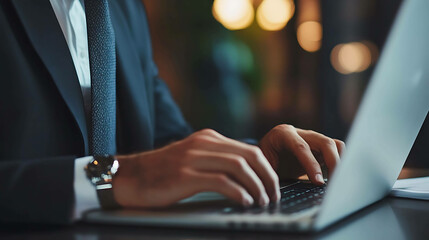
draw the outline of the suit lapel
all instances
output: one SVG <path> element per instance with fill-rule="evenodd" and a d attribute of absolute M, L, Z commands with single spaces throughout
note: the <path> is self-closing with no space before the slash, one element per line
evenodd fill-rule
<path fill-rule="evenodd" d="M 82 94 L 77 76 L 71 56 L 67 44 L 50 3 L 48 0 L 41 1 L 31 0 L 12 0 L 13 3 L 31 42 L 51 75 L 59 91 L 74 117 L 81 131 L 85 147 L 85 153 L 88 153 L 88 144 L 87 129 Z"/>

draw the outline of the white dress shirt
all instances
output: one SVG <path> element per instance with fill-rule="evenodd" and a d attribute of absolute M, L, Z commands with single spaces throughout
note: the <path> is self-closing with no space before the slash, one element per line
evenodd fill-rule
<path fill-rule="evenodd" d="M 83 1 L 75 0 L 50 0 L 51 4 L 61 28 L 70 51 L 71 56 L 75 67 L 78 79 L 81 86 L 84 97 L 84 102 L 85 106 L 90 106 L 90 97 L 87 96 L 90 92 L 91 83 L 87 34 L 86 19 L 85 12 L 83 6 Z M 100 207 L 97 197 L 95 188 L 87 178 L 83 167 L 93 158 L 90 156 L 76 159 L 74 167 L 74 182 L 75 202 L 74 219 L 76 220 L 80 219 L 83 212 L 89 209 Z"/>

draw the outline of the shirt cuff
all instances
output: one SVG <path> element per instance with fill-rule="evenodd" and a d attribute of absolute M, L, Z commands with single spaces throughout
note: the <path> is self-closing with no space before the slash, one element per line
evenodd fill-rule
<path fill-rule="evenodd" d="M 92 156 L 85 157 L 75 159 L 74 172 L 74 182 L 75 202 L 75 206 L 73 218 L 74 221 L 80 220 L 82 218 L 82 214 L 89 209 L 100 208 L 100 204 L 99 204 L 95 187 L 91 183 L 87 178 L 84 168 L 92 159 Z"/>

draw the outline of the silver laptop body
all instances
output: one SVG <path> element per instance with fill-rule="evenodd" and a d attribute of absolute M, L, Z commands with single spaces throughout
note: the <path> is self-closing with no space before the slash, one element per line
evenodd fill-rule
<path fill-rule="evenodd" d="M 370 82 L 347 140 L 347 148 L 337 169 L 330 180 L 322 204 L 294 214 L 272 214 L 268 213 L 252 214 L 241 213 L 237 214 L 226 214 L 232 203 L 213 193 L 201 193 L 170 208 L 161 210 L 127 210 L 111 211 L 93 210 L 86 213 L 83 221 L 119 224 L 203 228 L 231 228 L 261 230 L 300 231 L 317 231 L 381 199 L 387 195 L 397 178 L 429 110 L 429 47 L 427 46 L 429 37 L 429 0 L 405 0 L 397 16 L 378 64 Z"/>

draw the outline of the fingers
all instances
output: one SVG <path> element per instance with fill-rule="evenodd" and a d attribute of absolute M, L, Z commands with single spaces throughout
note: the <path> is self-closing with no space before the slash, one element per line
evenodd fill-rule
<path fill-rule="evenodd" d="M 236 154 L 211 152 L 196 150 L 192 152 L 192 159 L 189 165 L 198 171 L 200 171 L 225 174 L 235 180 L 248 191 L 259 205 L 264 206 L 269 203 L 269 199 L 266 193 L 264 185 L 256 174 L 244 158 Z"/>
<path fill-rule="evenodd" d="M 219 134 L 214 132 L 208 131 L 208 135 L 203 135 L 199 136 L 197 141 L 194 144 L 198 145 L 198 148 L 208 151 L 216 152 L 220 152 L 234 154 L 238 155 L 244 158 L 263 183 L 266 192 L 271 200 L 272 201 L 279 201 L 280 197 L 280 190 L 278 177 L 276 173 L 273 169 L 268 161 L 263 154 L 261 150 L 257 147 L 242 143 L 225 137 Z"/>
<path fill-rule="evenodd" d="M 318 184 L 324 184 L 323 176 L 320 165 L 315 158 L 308 143 L 299 135 L 294 127 L 290 125 L 280 125 L 273 129 L 274 130 L 275 142 L 274 140 L 275 148 L 279 150 L 283 148 L 289 149 L 293 153 L 304 168 L 309 178 L 313 183 Z"/>
<path fill-rule="evenodd" d="M 214 173 L 194 172 L 195 186 L 195 192 L 210 191 L 216 192 L 221 194 L 228 198 L 241 204 L 244 206 L 251 206 L 254 202 L 253 198 L 247 192 L 243 187 L 233 181 L 224 174 Z"/>
<path fill-rule="evenodd" d="M 296 138 L 293 141 L 293 146 L 291 147 L 292 151 L 298 159 L 306 171 L 309 178 L 313 183 L 318 184 L 324 184 L 323 176 L 322 171 L 320 165 L 315 158 L 311 151 L 311 149 L 304 139 L 300 136 L 297 133 L 294 137 Z"/>
<path fill-rule="evenodd" d="M 311 150 L 314 150 L 322 153 L 323 158 L 328 168 L 330 174 L 332 174 L 340 160 L 339 152 L 337 148 L 337 144 L 334 140 L 323 135 L 319 133 L 312 131 L 297 129 L 297 133 L 309 144 Z"/>
<path fill-rule="evenodd" d="M 338 152 L 340 156 L 341 157 L 344 152 L 345 148 L 345 143 L 343 141 L 336 139 L 333 140 L 335 141 L 338 151 Z"/>

